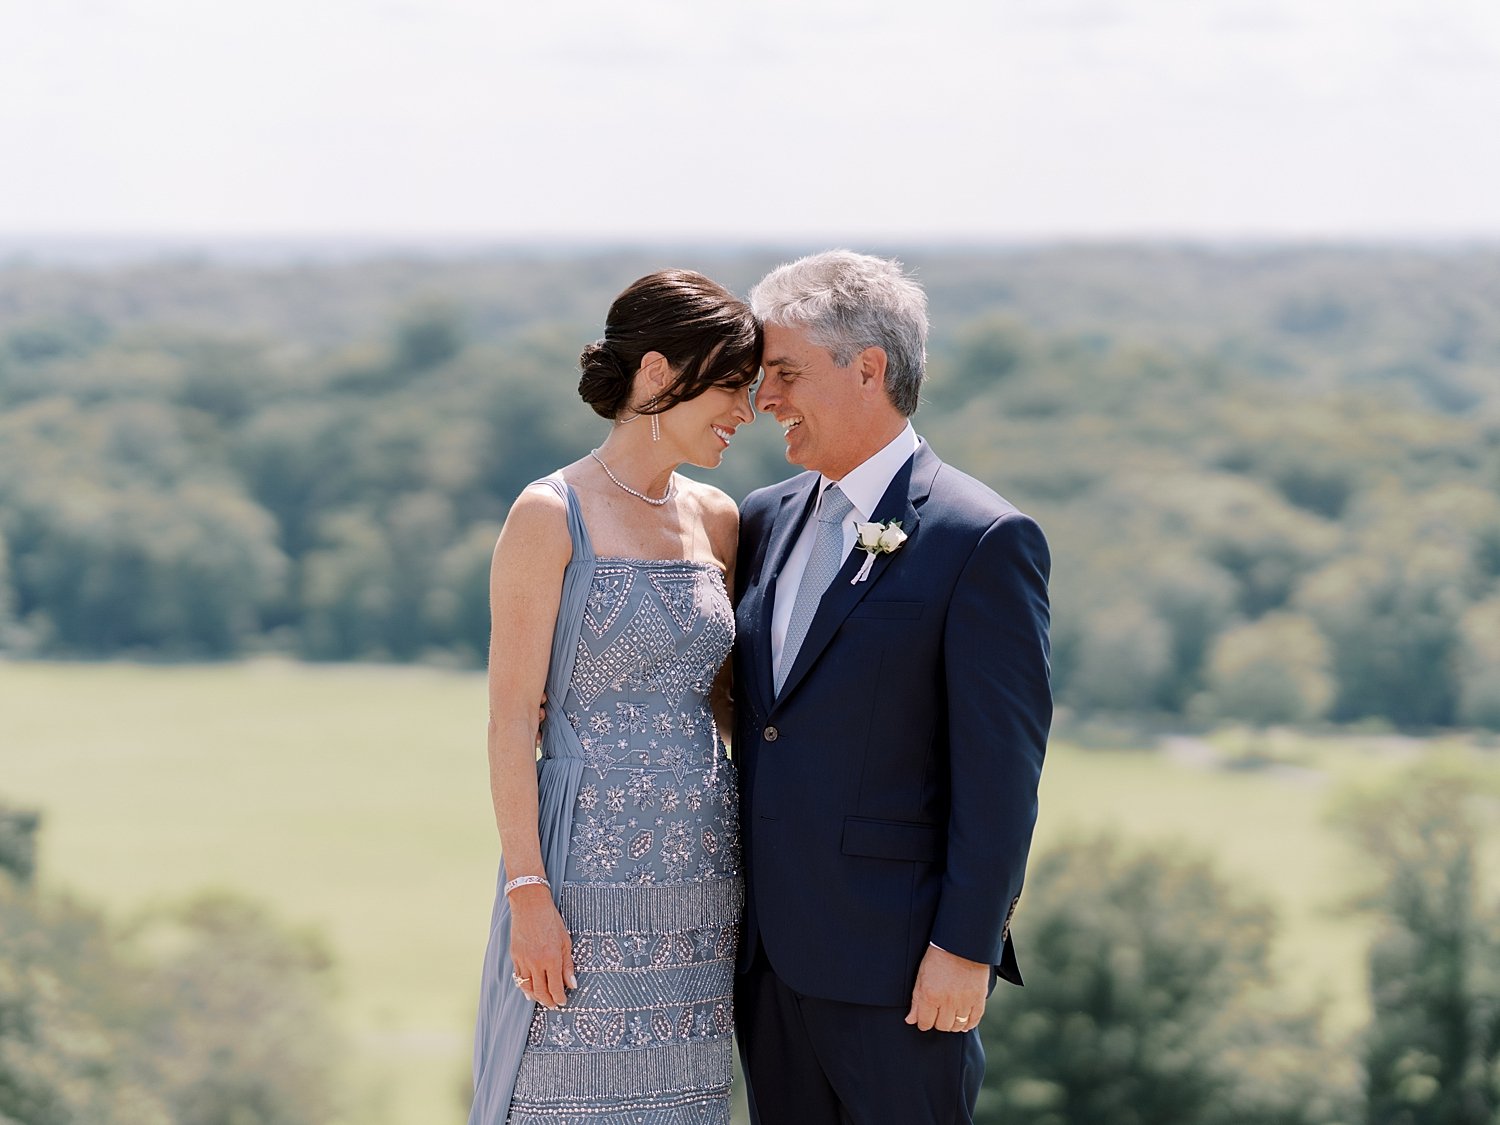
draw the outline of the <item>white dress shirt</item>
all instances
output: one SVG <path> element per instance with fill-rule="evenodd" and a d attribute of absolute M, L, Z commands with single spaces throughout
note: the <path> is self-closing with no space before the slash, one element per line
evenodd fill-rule
<path fill-rule="evenodd" d="M 853 548 L 857 534 L 856 523 L 867 522 L 896 475 L 921 443 L 909 421 L 903 430 L 891 442 L 836 482 L 853 507 L 842 525 L 844 540 L 844 557 Z M 812 551 L 818 525 L 817 518 L 824 492 L 833 481 L 824 475 L 818 484 L 818 497 L 813 512 L 802 529 L 777 580 L 772 619 L 772 668 L 779 667 L 788 626 L 800 583 Z"/>

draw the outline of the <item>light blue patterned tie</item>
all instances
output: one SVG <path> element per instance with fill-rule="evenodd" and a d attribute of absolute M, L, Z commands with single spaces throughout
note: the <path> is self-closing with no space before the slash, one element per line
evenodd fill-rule
<path fill-rule="evenodd" d="M 844 552 L 842 524 L 852 508 L 852 504 L 835 483 L 831 484 L 823 494 L 818 515 L 818 525 L 813 547 L 797 591 L 775 677 L 775 690 L 779 693 L 801 647 L 824 592 L 842 565 Z"/>

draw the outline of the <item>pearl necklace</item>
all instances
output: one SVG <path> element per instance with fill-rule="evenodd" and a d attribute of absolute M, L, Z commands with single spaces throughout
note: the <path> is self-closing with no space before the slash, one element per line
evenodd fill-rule
<path fill-rule="evenodd" d="M 670 479 L 665 494 L 660 498 L 654 498 L 634 488 L 620 480 L 603 460 L 596 449 L 590 451 L 590 455 L 602 468 L 611 481 L 622 490 L 650 505 L 660 507 L 669 502 L 675 494 L 675 477 Z"/>

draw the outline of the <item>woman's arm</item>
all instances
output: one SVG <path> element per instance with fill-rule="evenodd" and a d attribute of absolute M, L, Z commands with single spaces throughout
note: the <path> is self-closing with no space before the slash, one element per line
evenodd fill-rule
<path fill-rule="evenodd" d="M 545 875 L 540 848 L 536 753 L 538 729 L 537 701 L 543 697 L 561 591 L 562 574 L 571 556 L 564 501 L 553 492 L 538 488 L 524 491 L 512 507 L 495 547 L 490 576 L 491 630 L 488 679 L 489 699 L 488 752 L 492 800 L 508 876 Z M 526 995 L 551 1008 L 566 1003 L 565 988 L 576 985 L 569 934 L 546 886 L 529 884 L 511 892 L 512 927 L 511 958 Z"/>

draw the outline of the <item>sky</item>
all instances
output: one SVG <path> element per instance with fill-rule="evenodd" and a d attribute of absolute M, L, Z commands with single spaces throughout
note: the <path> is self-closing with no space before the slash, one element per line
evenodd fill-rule
<path fill-rule="evenodd" d="M 637 0 L 254 0 L 0 0 L 0 235 L 625 240 L 1292 238 L 1496 239 L 1500 230 L 1500 0 Z"/>

